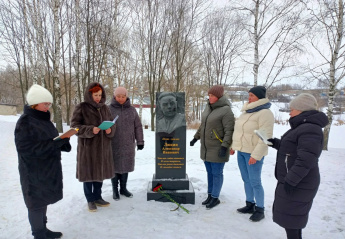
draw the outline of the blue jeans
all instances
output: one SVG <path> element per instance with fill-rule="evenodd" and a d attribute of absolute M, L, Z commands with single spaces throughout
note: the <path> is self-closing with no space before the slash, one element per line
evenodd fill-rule
<path fill-rule="evenodd" d="M 207 173 L 208 185 L 208 194 L 212 194 L 210 195 L 214 198 L 218 198 L 219 197 L 223 182 L 223 171 L 225 163 L 221 163 L 205 162 L 207 161 L 204 162 L 206 169 Z"/>
<path fill-rule="evenodd" d="M 250 157 L 251 154 L 238 151 L 237 154 L 238 165 L 241 173 L 242 179 L 244 183 L 244 187 L 246 196 L 246 201 L 253 203 L 256 203 L 257 207 L 264 208 L 264 190 L 262 186 L 261 179 L 261 173 L 264 160 L 264 156 L 260 161 L 258 161 L 254 164 L 250 165 L 248 164 Z"/>
<path fill-rule="evenodd" d="M 83 183 L 84 191 L 85 197 L 86 195 L 87 202 L 93 202 L 97 200 L 103 198 L 101 197 L 102 189 L 103 182 L 99 182 L 93 181 L 95 182 L 85 182 Z"/>

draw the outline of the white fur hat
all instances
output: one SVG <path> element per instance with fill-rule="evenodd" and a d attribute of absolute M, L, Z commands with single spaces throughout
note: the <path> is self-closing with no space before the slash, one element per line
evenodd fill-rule
<path fill-rule="evenodd" d="M 317 110 L 318 106 L 316 98 L 312 95 L 308 93 L 303 93 L 299 95 L 290 102 L 290 108 L 304 112 L 304 111 Z"/>
<path fill-rule="evenodd" d="M 26 98 L 28 105 L 33 105 L 45 102 L 52 103 L 53 101 L 53 97 L 51 93 L 48 90 L 41 86 L 39 85 L 35 84 L 31 86 L 27 93 Z"/>

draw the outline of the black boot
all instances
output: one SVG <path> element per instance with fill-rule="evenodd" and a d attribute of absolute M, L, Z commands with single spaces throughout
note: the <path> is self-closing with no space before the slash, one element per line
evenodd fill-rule
<path fill-rule="evenodd" d="M 54 232 L 50 230 L 47 228 L 46 227 L 46 232 L 45 234 L 47 239 L 52 239 L 61 238 L 63 234 L 60 232 Z"/>
<path fill-rule="evenodd" d="M 264 208 L 262 208 L 255 206 L 255 211 L 251 217 L 249 219 L 254 222 L 257 222 L 261 220 L 265 217 L 264 212 Z"/>
<path fill-rule="evenodd" d="M 60 232 L 55 232 L 50 230 L 46 227 L 47 221 L 47 217 L 45 214 L 44 218 L 45 232 L 45 234 L 46 238 L 49 239 L 61 238 L 63 234 Z M 46 215 L 46 212 L 45 213 Z"/>
<path fill-rule="evenodd" d="M 133 196 L 133 194 L 127 190 L 126 186 L 128 177 L 128 173 L 125 173 L 121 175 L 120 180 L 120 194 L 130 198 L 134 197 Z"/>
<path fill-rule="evenodd" d="M 202 202 L 202 205 L 207 205 L 210 201 L 212 199 L 211 194 L 208 194 L 208 196 L 206 200 Z"/>
<path fill-rule="evenodd" d="M 220 205 L 220 200 L 217 198 L 215 198 L 211 197 L 211 199 L 209 203 L 207 204 L 206 205 L 206 209 L 210 209 L 218 205 L 219 203 Z"/>
<path fill-rule="evenodd" d="M 255 210 L 255 203 L 253 203 L 246 201 L 246 206 L 241 208 L 237 209 L 237 212 L 245 214 L 247 213 L 249 214 L 253 214 Z"/>
<path fill-rule="evenodd" d="M 117 201 L 121 198 L 120 197 L 118 189 L 118 183 L 119 179 L 118 175 L 120 175 L 116 173 L 114 178 L 111 179 L 113 191 L 113 199 Z"/>
<path fill-rule="evenodd" d="M 34 237 L 34 239 L 48 239 L 45 234 L 46 233 L 46 229 L 41 229 L 43 230 L 37 230 L 32 232 L 32 234 Z"/>

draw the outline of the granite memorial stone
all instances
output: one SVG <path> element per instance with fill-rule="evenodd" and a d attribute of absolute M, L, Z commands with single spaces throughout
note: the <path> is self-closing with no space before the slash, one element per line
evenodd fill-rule
<path fill-rule="evenodd" d="M 159 183 L 163 185 L 163 189 L 169 193 L 172 198 L 176 199 L 176 202 L 194 204 L 195 202 L 195 195 L 193 187 L 188 178 L 186 171 L 186 131 L 185 108 L 185 92 L 160 92 L 162 93 L 156 93 L 156 144 L 155 173 L 152 180 L 149 184 L 147 199 L 150 200 L 163 201 L 167 201 L 166 199 L 157 193 L 152 192 L 152 188 L 156 186 Z"/>

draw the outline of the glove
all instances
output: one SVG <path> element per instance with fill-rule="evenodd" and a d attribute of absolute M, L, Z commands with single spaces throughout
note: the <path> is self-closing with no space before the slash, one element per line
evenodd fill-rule
<path fill-rule="evenodd" d="M 142 150 L 144 147 L 144 145 L 137 145 L 137 150 Z"/>
<path fill-rule="evenodd" d="M 69 142 L 70 140 L 70 138 L 65 138 L 60 140 L 54 141 L 55 147 L 60 149 L 61 151 L 70 152 L 71 150 L 71 146 Z"/>
<path fill-rule="evenodd" d="M 222 158 L 226 157 L 227 148 L 223 146 L 221 146 L 221 150 L 220 148 L 218 155 L 221 159 Z"/>
<path fill-rule="evenodd" d="M 61 147 L 61 151 L 68 152 L 70 152 L 72 148 L 69 142 L 65 144 Z"/>
<path fill-rule="evenodd" d="M 296 188 L 285 181 L 284 185 L 284 189 L 285 191 L 288 195 L 292 194 L 295 189 Z"/>
<path fill-rule="evenodd" d="M 194 139 L 190 141 L 190 146 L 194 146 L 194 144 L 199 140 L 194 138 L 192 138 Z"/>
<path fill-rule="evenodd" d="M 271 138 L 266 140 L 271 143 L 273 144 L 268 144 L 268 146 L 274 148 L 278 149 L 280 144 L 280 140 L 276 138 Z"/>
<path fill-rule="evenodd" d="M 71 140 L 69 138 L 65 138 L 63 139 L 54 141 L 55 147 L 57 148 L 61 148 L 63 145 L 68 144 L 69 144 L 69 140 Z"/>

